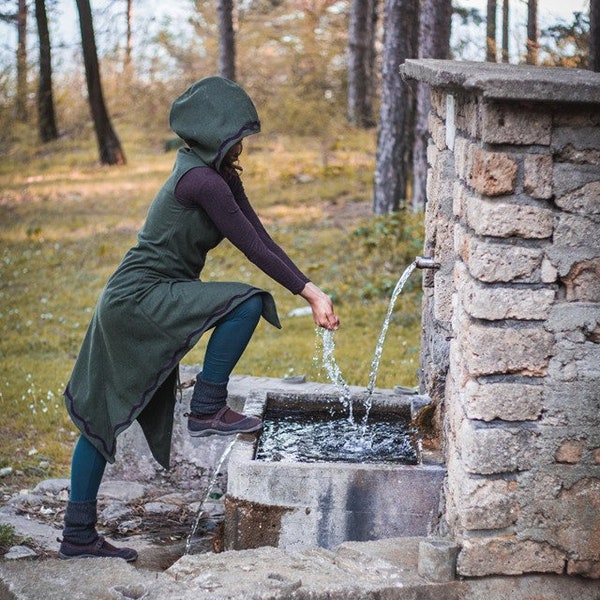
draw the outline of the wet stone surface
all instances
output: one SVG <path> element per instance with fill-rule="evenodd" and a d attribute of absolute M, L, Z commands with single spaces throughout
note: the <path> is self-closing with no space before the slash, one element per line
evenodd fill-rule
<path fill-rule="evenodd" d="M 160 570 L 167 568 L 184 554 L 186 544 L 200 510 L 201 514 L 195 535 L 189 541 L 190 553 L 211 552 L 218 543 L 219 532 L 224 515 L 223 496 L 224 484 L 223 477 L 219 476 L 211 494 L 201 506 L 205 489 L 193 490 L 177 490 L 168 485 L 140 483 L 130 481 L 108 480 L 101 485 L 98 501 L 98 531 L 117 545 L 127 545 L 148 550 L 145 554 L 145 567 Z M 54 558 L 59 545 L 56 539 L 61 537 L 69 486 L 69 479 L 49 479 L 41 482 L 31 490 L 22 490 L 9 497 L 0 508 L 0 523 L 13 526 L 17 541 L 4 555 L 3 559 L 38 558 Z"/>

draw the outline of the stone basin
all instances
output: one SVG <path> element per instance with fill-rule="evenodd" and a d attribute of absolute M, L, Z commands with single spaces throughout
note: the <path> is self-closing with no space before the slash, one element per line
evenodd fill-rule
<path fill-rule="evenodd" d="M 332 548 L 346 541 L 365 541 L 396 537 L 427 536 L 436 530 L 440 512 L 440 495 L 445 469 L 438 456 L 420 453 L 418 464 L 326 462 L 271 462 L 256 459 L 257 437 L 239 435 L 229 457 L 225 508 L 224 539 L 225 549 L 240 550 L 268 545 L 288 549 L 315 547 Z M 245 402 L 245 413 L 264 417 L 267 411 L 298 411 L 299 406 L 308 412 L 321 411 L 339 399 L 321 393 L 251 392 Z M 407 394 L 398 394 L 391 390 L 377 390 L 372 396 L 371 414 L 404 415 L 408 424 L 416 403 L 423 406 L 423 397 Z M 354 406 L 360 406 L 365 394 L 354 394 L 350 399 Z"/>

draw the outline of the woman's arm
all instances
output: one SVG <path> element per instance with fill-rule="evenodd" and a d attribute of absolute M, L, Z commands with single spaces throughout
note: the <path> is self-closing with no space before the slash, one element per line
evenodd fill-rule
<path fill-rule="evenodd" d="M 301 277 L 306 277 L 302 272 L 287 254 L 271 237 L 263 225 L 260 219 L 251 205 L 244 190 L 242 181 L 238 175 L 234 175 L 227 183 L 231 189 L 238 205 L 246 217 L 254 227 L 257 233 L 267 247 L 279 257 L 291 270 L 295 272 Z"/>
<path fill-rule="evenodd" d="M 198 207 L 204 210 L 217 229 L 253 263 L 273 279 L 295 294 L 300 293 L 309 279 L 299 269 L 290 267 L 291 260 L 283 260 L 281 254 L 274 251 L 272 246 L 268 245 L 238 205 L 231 190 L 227 184 L 213 169 L 199 167 L 190 170 L 182 176 L 176 187 L 175 193 L 177 200 L 187 207 Z"/>
<path fill-rule="evenodd" d="M 310 305 L 316 325 L 332 330 L 339 328 L 339 320 L 335 312 L 330 297 L 307 278 L 281 248 L 269 236 L 249 202 L 240 183 L 239 190 L 234 184 L 233 190 L 211 169 L 195 168 L 185 174 L 178 183 L 176 189 L 176 198 L 186 206 L 198 206 L 202 208 L 222 234 L 247 256 L 249 260 L 276 281 L 293 293 L 301 295 Z"/>

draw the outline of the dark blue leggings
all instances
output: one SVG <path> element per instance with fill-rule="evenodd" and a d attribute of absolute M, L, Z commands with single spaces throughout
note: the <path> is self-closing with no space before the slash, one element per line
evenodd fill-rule
<path fill-rule="evenodd" d="M 205 381 L 216 383 L 226 382 L 250 340 L 262 313 L 262 297 L 257 294 L 247 299 L 218 322 L 208 342 L 202 372 L 202 376 Z M 72 459 L 70 501 L 91 501 L 96 499 L 107 461 L 103 455 L 91 444 L 87 438 L 81 435 L 76 444 Z"/>
<path fill-rule="evenodd" d="M 202 377 L 206 382 L 217 383 L 226 382 L 249 342 L 260 318 L 263 306 L 262 297 L 258 294 L 248 298 L 218 322 L 208 342 L 202 369 Z"/>

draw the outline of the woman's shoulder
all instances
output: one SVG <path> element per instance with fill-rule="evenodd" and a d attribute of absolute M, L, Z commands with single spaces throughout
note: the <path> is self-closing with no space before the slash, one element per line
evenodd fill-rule
<path fill-rule="evenodd" d="M 213 194 L 218 193 L 226 193 L 230 190 L 227 183 L 219 173 L 212 168 L 207 166 L 197 166 L 188 170 L 180 177 L 176 187 L 176 191 L 177 195 L 184 194 L 191 192 L 195 194 L 200 192 Z"/>

